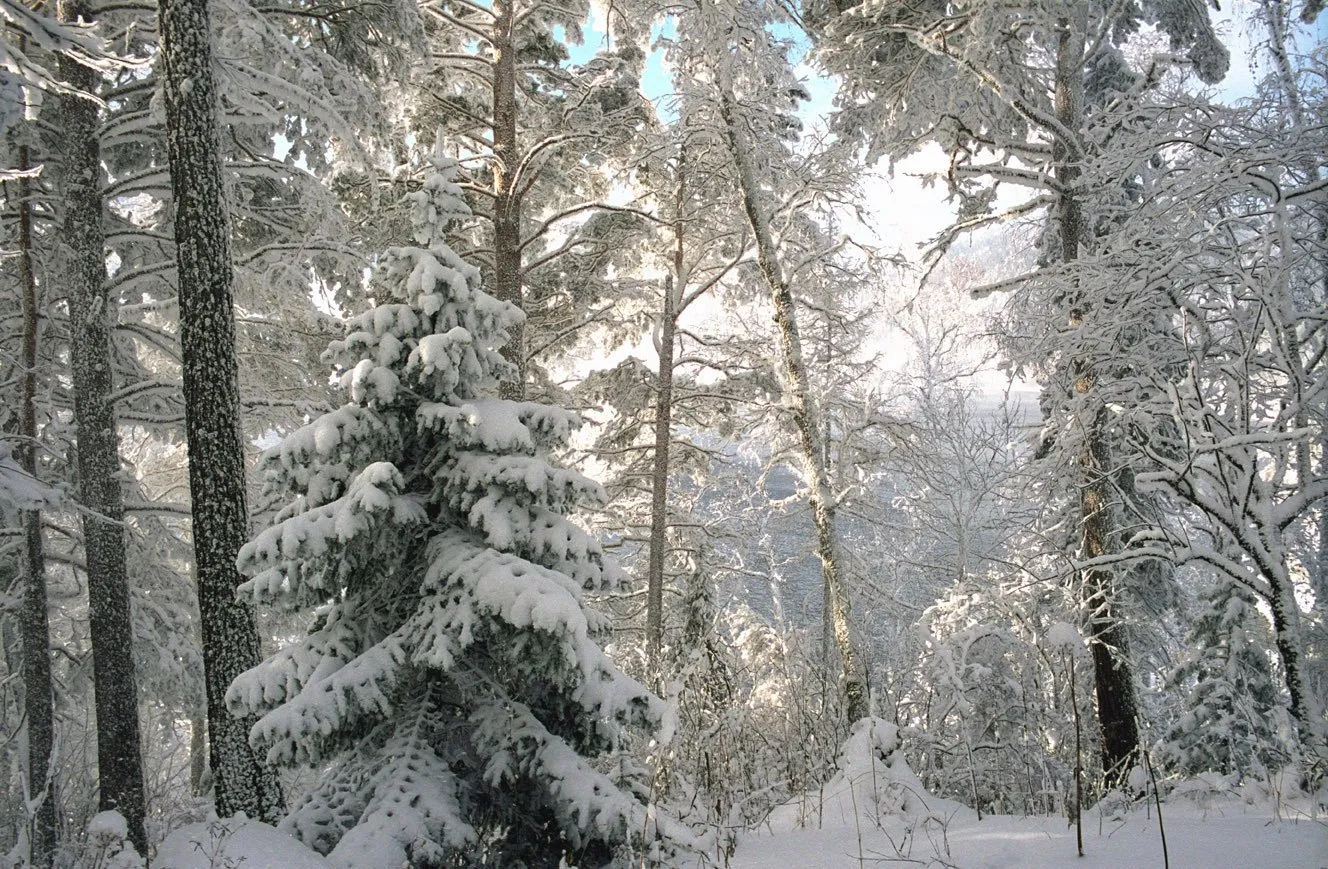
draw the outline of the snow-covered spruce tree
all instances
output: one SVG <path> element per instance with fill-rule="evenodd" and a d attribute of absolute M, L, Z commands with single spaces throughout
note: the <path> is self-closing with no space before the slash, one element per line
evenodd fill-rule
<path fill-rule="evenodd" d="M 1218 772 L 1240 778 L 1277 769 L 1291 758 L 1291 748 L 1278 738 L 1279 722 L 1284 733 L 1290 732 L 1267 650 L 1273 645 L 1264 619 L 1258 612 L 1254 593 L 1225 575 L 1218 575 L 1200 597 L 1199 612 L 1189 631 L 1190 655 L 1172 675 L 1170 687 L 1186 692 L 1182 715 L 1172 724 L 1161 745 L 1164 758 L 1184 774 Z"/>
<path fill-rule="evenodd" d="M 508 368 L 498 349 L 522 313 L 479 289 L 479 272 L 449 248 L 444 233 L 469 215 L 452 164 L 438 150 L 422 189 L 409 195 L 416 245 L 388 249 L 377 273 L 377 307 L 355 318 L 327 353 L 349 402 L 290 435 L 264 457 L 266 485 L 293 495 L 290 505 L 240 553 L 240 568 L 251 578 L 241 590 L 257 602 L 292 609 L 319 608 L 310 633 L 235 680 L 228 699 L 233 713 L 262 715 L 250 737 L 273 764 L 326 763 L 325 777 L 284 822 L 286 829 L 343 866 L 559 866 L 601 866 L 649 838 L 657 855 L 680 841 L 657 822 L 632 786 L 596 769 L 595 760 L 614 750 L 620 725 L 662 726 L 663 703 L 617 669 L 592 638 L 601 621 L 583 606 L 583 591 L 613 585 L 622 575 L 592 539 L 564 516 L 574 506 L 600 497 L 601 487 L 578 474 L 551 466 L 546 454 L 578 425 L 576 414 L 547 405 L 492 398 Z"/>

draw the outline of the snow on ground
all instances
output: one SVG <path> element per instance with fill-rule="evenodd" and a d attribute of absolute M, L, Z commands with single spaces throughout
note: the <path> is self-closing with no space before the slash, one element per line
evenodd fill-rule
<path fill-rule="evenodd" d="M 826 818 L 822 825 L 774 833 L 765 832 L 740 838 L 731 869 L 828 869 L 889 866 L 952 867 L 959 869 L 1141 869 L 1164 866 L 1155 812 L 1150 817 L 1142 807 L 1122 821 L 1101 820 L 1096 814 L 1085 814 L 1084 860 L 1076 857 L 1075 830 L 1061 817 L 986 816 L 980 823 L 972 813 L 960 814 L 945 825 L 913 826 L 899 818 L 887 818 L 879 827 L 866 819 L 860 826 Z M 1283 813 L 1283 821 L 1275 821 L 1270 807 L 1251 807 L 1235 801 L 1205 813 L 1196 807 L 1162 805 L 1171 869 L 1328 869 L 1328 819 Z"/>
<path fill-rule="evenodd" d="M 1084 813 L 1084 859 L 1078 859 L 1075 828 L 1060 816 L 987 816 L 980 820 L 972 809 L 927 793 L 903 759 L 897 727 L 881 719 L 866 719 L 855 725 L 841 752 L 839 770 L 821 791 L 777 808 L 761 831 L 739 837 L 731 869 L 825 869 L 906 866 L 960 869 L 1162 869 L 1164 862 L 1155 806 L 1141 804 L 1120 820 L 1093 808 Z M 1196 783 L 1162 807 L 1168 852 L 1172 869 L 1328 869 L 1328 813 L 1312 810 L 1312 800 L 1299 797 L 1287 800 L 1256 786 L 1233 791 L 1220 779 Z M 1289 793 L 1290 782 L 1277 785 Z"/>
<path fill-rule="evenodd" d="M 792 818 L 773 816 L 765 830 L 741 837 L 730 869 L 862 869 L 896 866 L 950 869 L 1159 869 L 1164 865 L 1155 811 L 1140 807 L 1123 820 L 1109 820 L 1094 812 L 1085 813 L 1084 860 L 1076 857 L 1075 830 L 1061 817 L 988 816 L 979 822 L 972 811 L 958 808 L 945 817 L 924 810 L 911 815 L 884 815 L 878 824 L 871 815 L 871 781 L 859 781 L 858 786 L 821 804 L 826 811 L 805 815 L 806 827 L 780 828 Z M 1250 805 L 1234 796 L 1202 806 L 1186 802 L 1163 805 L 1170 864 L 1173 869 L 1328 869 L 1328 818 L 1306 814 L 1307 805 Z M 170 834 L 153 863 L 154 869 L 211 869 L 218 866 L 246 869 L 328 869 L 329 863 L 279 830 L 255 821 L 233 821 L 193 824 Z M 858 802 L 860 822 L 856 824 L 842 797 Z M 876 786 L 888 791 L 889 774 L 877 776 Z"/>
<path fill-rule="evenodd" d="M 156 869 L 214 869 L 218 867 L 235 867 L 239 869 L 330 869 L 331 864 L 290 836 L 262 822 L 246 819 L 242 815 L 231 819 L 191 824 L 173 831 L 162 844 L 152 865 Z"/>
<path fill-rule="evenodd" d="M 1084 859 L 1077 858 L 1075 829 L 1062 816 L 978 816 L 972 809 L 927 793 L 904 759 L 897 727 L 874 717 L 856 723 L 842 749 L 836 774 L 819 790 L 775 809 L 760 830 L 740 836 L 731 861 L 700 859 L 688 867 L 707 869 L 726 865 L 734 869 L 868 869 L 893 866 L 960 869 L 1163 869 L 1164 859 L 1155 806 L 1141 802 L 1121 819 L 1097 808 L 1084 811 Z M 1328 812 L 1295 791 L 1294 776 L 1236 787 L 1219 775 L 1183 783 L 1162 806 L 1171 869 L 1328 869 Z M 271 826 L 243 819 L 190 825 L 169 835 L 153 864 L 154 869 L 211 869 L 218 866 L 248 869 L 329 869 L 330 863 Z"/>

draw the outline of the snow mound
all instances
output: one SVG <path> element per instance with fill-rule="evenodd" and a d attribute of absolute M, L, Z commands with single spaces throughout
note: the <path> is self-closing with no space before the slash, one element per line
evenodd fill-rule
<path fill-rule="evenodd" d="M 869 716 L 854 724 L 840 751 L 839 769 L 823 787 L 775 809 L 770 818 L 770 828 L 774 830 L 804 827 L 810 823 L 820 826 L 854 826 L 863 821 L 872 826 L 887 817 L 905 818 L 919 824 L 934 820 L 944 824 L 954 817 L 972 814 L 971 810 L 961 804 L 929 793 L 904 759 L 898 727 L 882 719 Z"/>
<path fill-rule="evenodd" d="M 175 830 L 163 842 L 153 863 L 154 869 L 210 869 L 217 866 L 241 866 L 245 869 L 332 869 L 332 864 L 290 836 L 267 824 L 240 816 L 234 818 L 191 824 Z"/>
<path fill-rule="evenodd" d="M 87 830 L 89 844 L 95 853 L 94 859 L 99 869 L 142 869 L 146 865 L 132 843 L 128 841 L 128 828 L 126 819 L 117 811 L 108 810 L 97 813 L 88 823 Z"/>
<path fill-rule="evenodd" d="M 128 836 L 127 820 L 117 811 L 113 810 L 98 812 L 89 822 L 87 828 L 88 837 L 95 842 L 101 844 L 125 840 Z"/>
<path fill-rule="evenodd" d="M 1049 627 L 1045 635 L 1045 646 L 1050 649 L 1063 649 L 1076 652 L 1085 648 L 1085 641 L 1078 628 L 1064 621 L 1055 623 Z"/>

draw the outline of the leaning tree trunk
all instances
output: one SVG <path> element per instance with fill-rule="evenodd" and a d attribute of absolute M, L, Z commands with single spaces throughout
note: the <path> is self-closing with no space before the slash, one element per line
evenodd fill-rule
<path fill-rule="evenodd" d="M 1139 751 L 1137 708 L 1125 627 L 1114 613 L 1116 590 L 1111 567 L 1095 567 L 1083 571 L 1082 582 L 1086 624 L 1093 660 L 1098 719 L 1101 733 L 1103 774 L 1107 787 L 1117 787 L 1128 774 Z M 1091 409 L 1083 414 L 1084 442 L 1080 457 L 1080 515 L 1081 553 L 1086 560 L 1101 558 L 1112 551 L 1118 534 L 1112 478 L 1113 470 L 1104 409 L 1092 394 L 1097 376 L 1088 364 L 1076 363 L 1075 388 Z M 1056 115 L 1064 130 L 1078 132 L 1083 120 L 1083 56 L 1087 10 L 1086 0 L 1079 0 L 1075 16 L 1062 18 L 1058 40 L 1054 97 Z M 1081 173 L 1076 162 L 1082 157 L 1078 144 L 1057 136 L 1053 156 L 1061 192 L 1058 199 L 1059 229 L 1063 263 L 1076 261 L 1085 229 L 1081 203 L 1073 188 Z M 1074 299 L 1070 322 L 1083 330 L 1092 299 Z"/>
<path fill-rule="evenodd" d="M 798 331 L 795 306 L 788 280 L 784 275 L 769 222 L 763 210 L 759 188 L 730 89 L 720 81 L 720 110 L 727 142 L 737 173 L 738 191 L 756 242 L 759 269 L 772 297 L 779 332 L 785 396 L 799 440 L 817 543 L 817 553 L 822 563 L 824 583 L 830 594 L 835 640 L 841 659 L 845 705 L 850 722 L 866 717 L 869 711 L 865 680 L 852 639 L 850 602 L 844 582 L 837 530 L 835 500 L 828 476 L 818 415 Z"/>
<path fill-rule="evenodd" d="M 164 0 L 160 5 L 161 58 L 166 100 L 167 141 L 174 206 L 183 379 L 195 561 L 203 645 L 211 763 L 214 774 L 216 812 L 223 817 L 241 812 L 266 821 L 276 821 L 284 807 L 276 773 L 257 759 L 246 738 L 253 720 L 229 716 L 224 697 L 233 678 L 260 662 L 259 643 L 253 610 L 236 599 L 238 551 L 247 537 L 248 524 L 236 357 L 228 219 L 223 187 L 208 0 Z"/>
<path fill-rule="evenodd" d="M 29 826 L 29 864 L 38 869 L 49 869 L 53 862 L 55 843 L 55 792 L 50 776 L 54 739 L 53 686 L 49 646 L 49 632 L 41 515 L 38 510 L 23 511 L 21 520 L 24 537 L 24 591 L 20 619 L 23 656 L 22 666 L 27 747 L 27 800 L 36 807 Z M 19 274 L 21 287 L 23 330 L 21 365 L 19 464 L 30 477 L 37 477 L 36 371 L 39 323 L 37 286 L 33 261 L 33 239 L 32 184 L 26 176 L 17 180 L 18 196 Z M 18 149 L 19 170 L 31 169 L 29 150 L 25 144 Z"/>
<path fill-rule="evenodd" d="M 1280 563 L 1262 568 L 1271 587 L 1271 594 L 1268 601 L 1273 624 L 1275 643 L 1282 666 L 1284 681 L 1288 690 L 1289 712 L 1294 721 L 1302 744 L 1312 749 L 1319 743 L 1317 731 L 1319 716 L 1314 708 L 1312 694 L 1305 682 L 1302 654 L 1304 645 L 1300 625 L 1300 611 L 1290 573 L 1283 559 Z"/>
<path fill-rule="evenodd" d="M 140 854 L 149 853 L 144 825 L 145 807 L 135 671 L 132 654 L 132 627 L 123 520 L 124 513 L 113 391 L 111 330 L 117 308 L 106 291 L 97 105 L 80 94 L 61 95 L 64 202 L 62 241 L 68 251 L 64 276 L 67 285 L 80 499 L 85 509 L 82 518 L 88 584 L 90 637 L 92 646 L 100 809 L 116 809 L 127 820 L 129 837 Z M 79 91 L 90 95 L 96 89 L 96 73 L 65 55 L 59 62 L 60 76 Z M 64 0 L 59 5 L 60 20 L 72 23 L 92 18 L 85 0 Z"/>
<path fill-rule="evenodd" d="M 519 155 L 516 129 L 517 113 L 516 81 L 517 61 L 514 33 L 516 14 L 514 8 L 515 0 L 496 0 L 493 5 L 492 47 L 493 185 L 494 270 L 492 291 L 495 297 L 524 309 L 521 271 L 522 257 L 520 232 L 521 196 L 516 186 Z M 499 386 L 502 397 L 519 400 L 524 397 L 526 364 L 525 355 L 525 327 L 523 323 L 509 329 L 508 340 L 502 349 L 503 356 L 516 368 L 511 379 L 505 378 Z"/>

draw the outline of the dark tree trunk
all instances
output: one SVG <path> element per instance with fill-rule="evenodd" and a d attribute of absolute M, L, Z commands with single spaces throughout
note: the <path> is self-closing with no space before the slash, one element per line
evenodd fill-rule
<path fill-rule="evenodd" d="M 1114 610 L 1114 576 L 1109 568 L 1090 568 L 1082 576 L 1088 639 L 1093 661 L 1097 710 L 1101 735 L 1104 782 L 1108 788 L 1122 787 L 1139 756 L 1139 738 L 1136 703 L 1127 632 Z M 1085 559 L 1099 558 L 1110 553 L 1116 528 L 1110 462 L 1111 456 L 1103 435 L 1102 411 L 1093 425 L 1084 459 L 1085 482 L 1081 490 L 1082 548 Z"/>
<path fill-rule="evenodd" d="M 111 330 L 117 307 L 106 291 L 97 105 L 80 95 L 61 95 L 64 203 L 62 241 L 67 249 L 65 276 L 67 282 L 80 498 L 85 509 L 82 519 L 87 570 L 97 736 L 99 803 L 101 810 L 114 809 L 126 818 L 130 839 L 140 854 L 148 854 L 144 825 L 145 809 L 129 589 L 126 560 L 116 418 L 114 414 Z M 81 92 L 94 93 L 96 74 L 64 55 L 58 64 L 62 78 Z M 72 23 L 92 18 L 84 0 L 66 0 L 58 5 L 60 20 Z"/>
<path fill-rule="evenodd" d="M 1307 746 L 1314 747 L 1319 741 L 1316 732 L 1316 726 L 1319 716 L 1312 709 L 1311 693 L 1306 685 L 1301 661 L 1302 647 L 1300 624 L 1300 611 L 1289 576 L 1283 573 L 1283 578 L 1273 584 L 1273 593 L 1269 600 L 1276 645 L 1283 668 L 1289 699 L 1289 713 L 1295 721 L 1301 741 Z"/>
<path fill-rule="evenodd" d="M 24 535 L 24 592 L 20 619 L 23 654 L 24 710 L 26 725 L 29 799 L 36 802 L 36 813 L 29 819 L 30 866 L 47 869 L 52 865 L 55 845 L 55 796 L 53 783 L 49 778 L 54 739 L 53 688 L 49 644 L 49 632 L 41 515 L 37 510 L 24 511 L 21 519 Z M 39 322 L 37 286 L 33 261 L 33 241 L 32 184 L 26 177 L 17 180 L 18 198 L 19 272 L 22 296 L 23 337 L 22 344 L 19 436 L 21 440 L 17 457 L 26 474 L 37 477 L 36 371 Z M 18 169 L 29 169 L 32 163 L 27 145 L 19 146 Z"/>
<path fill-rule="evenodd" d="M 259 643 L 253 610 L 236 599 L 238 551 L 246 539 L 248 526 L 232 299 L 232 268 L 222 174 L 208 0 L 166 0 L 160 5 L 161 59 L 166 101 L 167 139 L 174 205 L 184 390 L 195 560 L 204 658 L 210 746 L 217 815 L 224 817 L 240 812 L 265 821 L 276 821 L 284 808 L 277 776 L 255 756 L 246 738 L 253 721 L 228 715 L 224 696 L 234 677 L 259 663 Z"/>
<path fill-rule="evenodd" d="M 494 158 L 493 183 L 494 268 L 492 293 L 495 297 L 524 309 L 521 267 L 522 259 L 520 228 L 521 195 L 517 187 L 517 170 L 520 159 L 517 137 L 516 52 L 513 36 L 515 24 L 514 0 L 497 0 L 492 7 L 494 18 L 491 47 L 493 52 L 492 129 Z M 525 355 L 525 329 L 523 324 L 512 329 L 502 353 L 515 367 L 514 379 L 502 381 L 501 390 L 502 397 L 519 400 L 524 397 L 526 364 Z"/>
<path fill-rule="evenodd" d="M 674 357 L 676 334 L 675 303 L 676 293 L 674 275 L 668 275 L 664 285 L 664 308 L 659 336 L 659 359 L 655 401 L 654 450 L 652 465 L 652 494 L 647 593 L 647 657 L 653 676 L 659 665 L 662 645 L 664 568 L 668 547 L 667 531 L 668 521 L 667 501 L 670 449 Z"/>
<path fill-rule="evenodd" d="M 652 501 L 647 586 L 647 658 L 653 674 L 660 663 L 663 628 L 663 600 L 664 566 L 668 549 L 668 492 L 677 318 L 687 278 L 684 272 L 685 236 L 684 214 L 686 173 L 686 145 L 680 149 L 675 206 L 674 243 L 672 270 L 665 282 L 657 351 L 659 358 L 655 400 L 654 449 L 652 460 Z"/>
<path fill-rule="evenodd" d="M 1082 578 L 1085 619 L 1094 665 L 1095 691 L 1102 746 L 1102 761 L 1106 787 L 1117 787 L 1123 782 L 1139 753 L 1139 738 L 1133 676 L 1125 627 L 1114 614 L 1116 588 L 1111 568 L 1086 569 Z M 1110 447 L 1107 439 L 1105 411 L 1085 413 L 1085 444 L 1080 458 L 1081 472 L 1080 515 L 1081 553 L 1085 559 L 1101 558 L 1114 550 L 1117 534 Z M 1086 2 L 1079 0 L 1062 21 L 1059 33 L 1054 96 L 1056 115 L 1065 129 L 1077 134 L 1083 119 L 1083 57 L 1087 12 Z M 1063 190 L 1057 201 L 1062 259 L 1067 263 L 1078 259 L 1085 229 L 1082 205 L 1073 188 L 1079 177 L 1079 143 L 1058 138 L 1053 149 L 1057 178 Z M 1092 399 L 1096 376 L 1089 365 L 1076 362 L 1075 390 L 1087 398 L 1090 408 L 1101 403 Z M 1080 298 L 1078 288 L 1071 288 L 1070 324 L 1083 329 L 1093 300 Z"/>
<path fill-rule="evenodd" d="M 1318 542 L 1314 586 L 1318 609 L 1322 612 L 1328 612 L 1328 503 L 1322 503 L 1318 509 Z M 1318 476 L 1328 478 L 1328 419 L 1320 420 L 1321 434 L 1319 445 L 1319 465 Z M 1328 277 L 1324 279 L 1325 290 L 1328 291 Z"/>
<path fill-rule="evenodd" d="M 206 722 L 202 717 L 193 717 L 190 722 L 190 793 L 196 796 L 201 796 L 205 791 L 204 787 L 207 776 L 207 755 Z"/>

